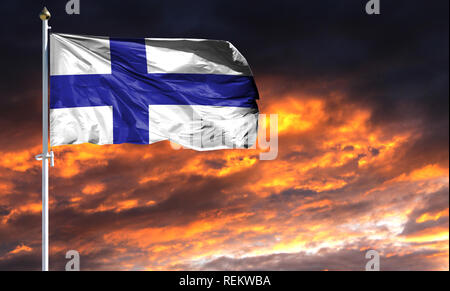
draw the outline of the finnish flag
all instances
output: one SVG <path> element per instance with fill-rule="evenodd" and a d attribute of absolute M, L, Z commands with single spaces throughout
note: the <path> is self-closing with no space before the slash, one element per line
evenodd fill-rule
<path fill-rule="evenodd" d="M 50 138 L 52 146 L 87 143 L 100 144 L 119 144 L 124 143 L 149 144 L 165 140 L 170 140 L 185 147 L 197 150 L 208 150 L 232 148 L 248 148 L 256 142 L 258 122 L 258 109 L 257 105 L 258 93 L 249 65 L 240 52 L 230 43 L 226 41 L 195 39 L 124 39 L 62 34 L 51 34 L 50 40 Z"/>

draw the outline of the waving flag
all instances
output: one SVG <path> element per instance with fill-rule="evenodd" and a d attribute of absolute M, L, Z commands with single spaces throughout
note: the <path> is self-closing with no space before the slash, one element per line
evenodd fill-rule
<path fill-rule="evenodd" d="M 183 146 L 197 150 L 207 150 L 231 148 L 246 148 L 254 144 L 256 140 L 258 119 L 258 109 L 257 105 L 258 93 L 249 65 L 243 56 L 231 43 L 224 41 L 192 39 L 120 39 L 62 34 L 52 34 L 50 38 L 50 138 L 52 146 L 86 143 L 101 144 L 118 144 L 125 143 L 148 144 L 164 140 L 171 140 Z"/>

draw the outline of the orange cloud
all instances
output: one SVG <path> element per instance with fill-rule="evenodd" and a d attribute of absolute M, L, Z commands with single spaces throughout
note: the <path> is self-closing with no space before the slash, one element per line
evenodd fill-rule
<path fill-rule="evenodd" d="M 375 126 L 371 120 L 373 113 L 369 107 L 358 106 L 336 95 L 325 98 L 291 91 L 267 104 L 264 114 L 279 113 L 279 155 L 275 161 L 259 161 L 260 149 L 220 151 L 200 153 L 189 150 L 172 150 L 167 143 L 144 146 L 124 145 L 99 146 L 87 145 L 56 147 L 56 167 L 51 169 L 51 212 L 57 219 L 52 229 L 55 240 L 52 244 L 52 253 L 65 252 L 69 240 L 82 255 L 94 258 L 100 269 L 145 269 L 156 270 L 198 268 L 220 257 L 245 260 L 252 257 L 303 253 L 320 258 L 324 250 L 340 252 L 376 249 L 389 260 L 415 255 L 428 262 L 433 262 L 434 269 L 447 269 L 448 263 L 441 254 L 448 254 L 448 229 L 438 224 L 448 218 L 448 205 L 445 209 L 422 211 L 423 202 L 434 193 L 448 189 L 448 167 L 431 153 L 417 153 L 423 157 L 420 163 L 405 154 L 422 136 L 414 127 Z M 32 159 L 37 148 L 11 154 L 0 166 L 6 169 L 0 184 L 0 234 L 22 226 L 23 221 L 40 220 L 40 163 Z M 401 234 L 410 219 L 425 228 L 405 236 Z M 40 241 L 38 236 L 27 242 L 6 253 L 32 252 L 28 246 Z M 11 197 L 11 191 L 18 192 L 21 199 Z M 416 209 L 421 209 L 420 215 L 410 217 Z M 21 173 L 12 179 L 10 171 Z M 325 265 L 322 269 L 337 269 Z M 102 257 L 102 251 L 111 255 Z"/>
<path fill-rule="evenodd" d="M 438 212 L 432 213 L 425 213 L 416 219 L 416 222 L 419 223 L 423 223 L 429 221 L 436 221 L 442 217 L 448 217 L 449 215 L 449 208 L 446 209 Z"/>
<path fill-rule="evenodd" d="M 94 184 L 86 185 L 82 190 L 82 192 L 85 194 L 91 195 L 96 194 L 101 192 L 105 189 L 105 185 L 100 183 L 96 183 L 98 184 Z"/>
<path fill-rule="evenodd" d="M 9 252 L 9 254 L 17 254 L 23 252 L 31 252 L 32 250 L 32 248 L 22 244 L 23 245 L 18 245 L 15 249 Z"/>
<path fill-rule="evenodd" d="M 439 227 L 431 227 L 433 228 L 428 228 L 407 237 L 406 240 L 408 242 L 413 242 L 420 243 L 424 242 L 443 241 L 447 241 L 448 243 L 449 237 L 449 230 L 447 226 L 447 228 Z"/>

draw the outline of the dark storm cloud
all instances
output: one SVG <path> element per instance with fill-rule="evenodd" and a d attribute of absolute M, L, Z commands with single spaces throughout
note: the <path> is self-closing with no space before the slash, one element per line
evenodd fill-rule
<path fill-rule="evenodd" d="M 6 4 L 6 23 L 14 23 L 13 28 L 3 32 L 2 47 L 3 65 L 9 69 L 2 72 L 2 91 L 8 98 L 1 98 L 1 108 L 5 113 L 22 111 L 28 117 L 24 122 L 39 121 L 35 104 L 39 104 L 40 38 L 40 24 L 36 14 L 44 3 L 50 8 L 54 15 L 51 21 L 54 30 L 60 32 L 119 36 L 184 37 L 228 39 L 235 43 L 248 58 L 253 67 L 256 76 L 275 75 L 292 79 L 296 85 L 313 81 L 322 82 L 321 89 L 345 91 L 356 101 L 375 107 L 374 122 L 392 122 L 414 114 L 422 115 L 437 123 L 448 119 L 448 27 L 449 2 L 445 0 L 412 2 L 404 0 L 384 1 L 381 16 L 367 16 L 364 11 L 365 1 L 239 1 L 235 0 L 217 1 L 127 1 L 94 1 L 84 0 L 81 15 L 71 16 L 65 14 L 63 1 L 15 1 Z M 1 118 L 3 122 L 11 120 L 12 114 Z M 33 93 L 24 94 L 24 87 Z"/>
<path fill-rule="evenodd" d="M 41 261 L 39 254 L 37 252 L 31 253 L 20 254 L 16 256 L 12 256 L 0 259 L 0 270 L 19 271 L 38 271 Z"/>

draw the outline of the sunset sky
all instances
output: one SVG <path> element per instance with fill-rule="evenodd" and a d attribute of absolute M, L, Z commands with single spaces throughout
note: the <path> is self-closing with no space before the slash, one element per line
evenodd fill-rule
<path fill-rule="evenodd" d="M 243 54 L 251 65 L 260 94 L 259 106 L 262 114 L 278 114 L 279 156 L 273 161 L 259 160 L 261 149 L 202 152 L 172 149 L 167 141 L 151 145 L 84 145 L 55 147 L 55 167 L 50 169 L 50 269 L 64 270 L 66 251 L 80 251 L 82 270 L 364 270 L 366 250 L 375 249 L 381 254 L 381 270 L 449 270 L 449 0 L 420 1 L 382 0 L 381 15 L 366 15 L 364 0 L 340 1 L 263 1 L 81 0 L 81 16 L 69 16 L 64 12 L 65 1 L 34 1 L 16 0 L 3 4 L 4 22 L 0 49 L 3 68 L 0 74 L 0 237 L 0 270 L 39 270 L 41 265 L 41 163 L 33 159 L 41 151 L 41 24 L 38 14 L 45 3 L 53 15 L 50 23 L 54 32 L 125 37 L 170 37 L 224 39 L 232 42 Z"/>

